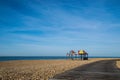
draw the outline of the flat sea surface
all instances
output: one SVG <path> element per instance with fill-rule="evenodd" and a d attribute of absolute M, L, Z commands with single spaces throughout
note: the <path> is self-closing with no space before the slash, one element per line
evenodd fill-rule
<path fill-rule="evenodd" d="M 5 61 L 18 60 L 51 60 L 64 59 L 69 59 L 65 56 L 0 56 L 0 61 Z M 91 56 L 88 58 L 120 58 L 120 57 L 112 57 L 98 56 Z"/>

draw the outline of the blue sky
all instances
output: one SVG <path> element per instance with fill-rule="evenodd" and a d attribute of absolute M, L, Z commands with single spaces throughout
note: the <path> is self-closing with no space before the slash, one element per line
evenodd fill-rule
<path fill-rule="evenodd" d="M 51 56 L 55 55 L 56 56 L 62 56 L 66 55 L 67 52 L 72 49 L 76 51 L 76 52 L 81 49 L 82 49 L 86 50 L 89 54 L 91 56 L 120 56 L 120 4 L 120 0 L 0 0 L 0 56 Z"/>

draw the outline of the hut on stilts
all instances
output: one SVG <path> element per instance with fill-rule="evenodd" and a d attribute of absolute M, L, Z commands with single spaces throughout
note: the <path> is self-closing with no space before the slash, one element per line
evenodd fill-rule
<path fill-rule="evenodd" d="M 79 57 L 80 55 L 81 60 L 88 60 L 88 53 L 84 50 L 79 50 L 78 53 Z"/>
<path fill-rule="evenodd" d="M 75 54 L 76 56 L 76 52 L 73 50 L 72 50 L 68 53 L 67 54 L 68 59 L 72 59 L 73 61 Z"/>
<path fill-rule="evenodd" d="M 88 53 L 84 50 L 80 50 L 79 49 L 78 54 L 73 50 L 70 50 L 72 51 L 68 51 L 70 52 L 66 54 L 66 58 L 69 59 L 73 59 L 71 60 L 78 59 L 80 58 L 82 60 L 88 60 Z"/>

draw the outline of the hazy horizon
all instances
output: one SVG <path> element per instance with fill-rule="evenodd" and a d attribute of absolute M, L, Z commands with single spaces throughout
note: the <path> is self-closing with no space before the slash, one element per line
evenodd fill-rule
<path fill-rule="evenodd" d="M 119 51 L 120 45 L 120 35 L 119 37 L 120 31 L 120 0 L 0 0 L 0 52 L 0 56 L 64 56 L 68 52 L 71 50 L 75 50 L 76 52 L 81 49 L 83 49 L 87 52 L 88 52 L 90 56 L 120 56 L 120 49 Z"/>

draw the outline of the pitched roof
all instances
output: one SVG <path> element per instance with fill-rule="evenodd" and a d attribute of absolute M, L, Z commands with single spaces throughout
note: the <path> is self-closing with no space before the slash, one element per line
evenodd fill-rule
<path fill-rule="evenodd" d="M 83 50 L 79 50 L 78 53 L 79 55 L 83 54 L 87 54 L 88 53 Z"/>

